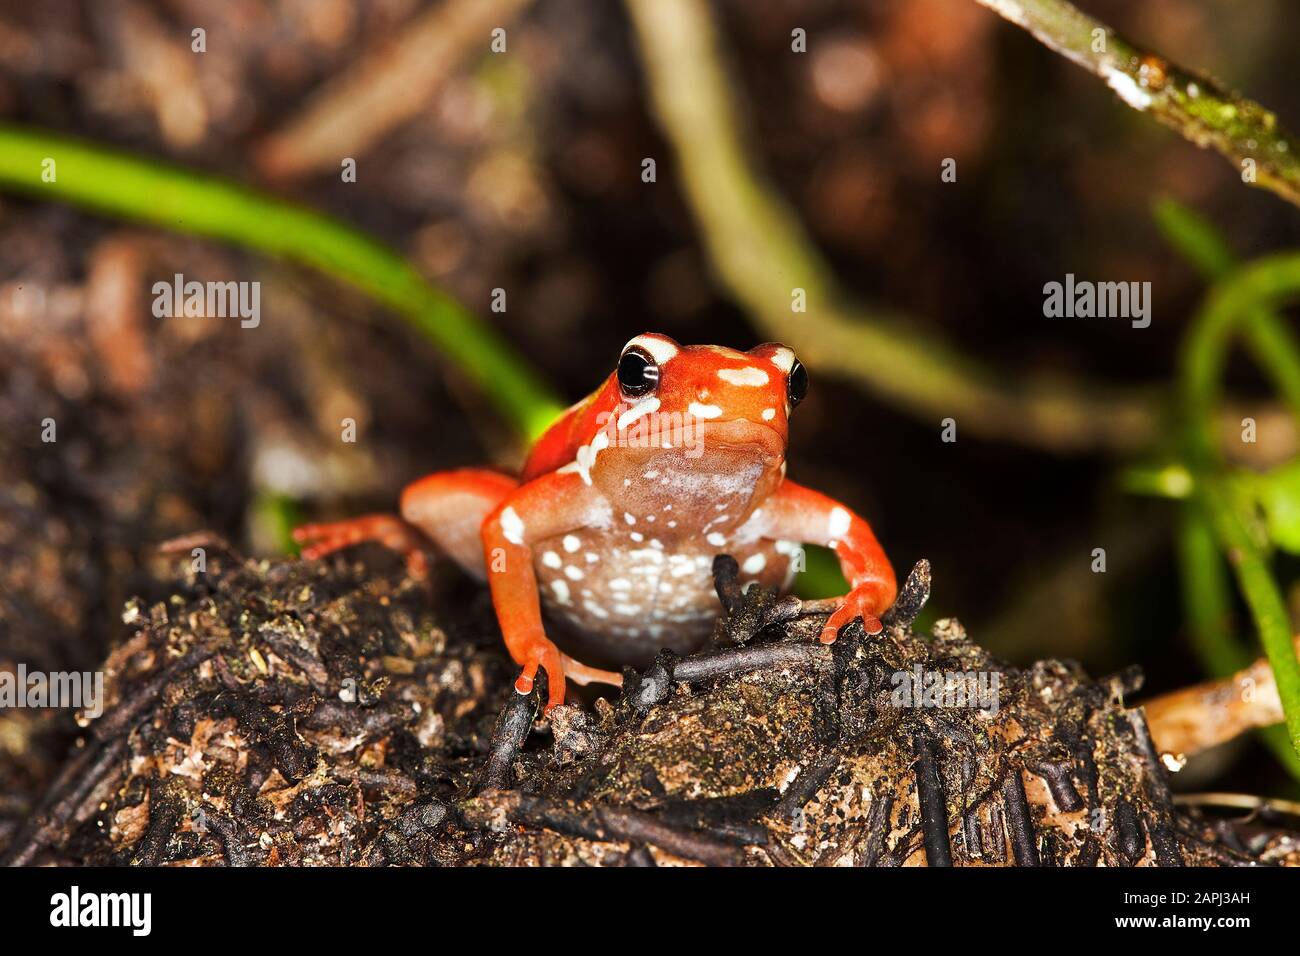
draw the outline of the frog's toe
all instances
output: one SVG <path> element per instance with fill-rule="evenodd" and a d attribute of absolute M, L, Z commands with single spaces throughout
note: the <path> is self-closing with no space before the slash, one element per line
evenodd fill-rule
<path fill-rule="evenodd" d="M 856 588 L 843 598 L 841 604 L 828 618 L 820 634 L 820 639 L 823 644 L 833 644 L 841 629 L 856 618 L 861 617 L 867 634 L 874 635 L 883 632 L 883 626 L 875 612 L 877 594 L 873 588 Z"/>
<path fill-rule="evenodd" d="M 561 654 L 561 658 L 565 676 L 577 684 L 584 686 L 593 683 L 601 683 L 621 688 L 623 681 L 621 673 L 590 667 L 565 655 Z"/>
<path fill-rule="evenodd" d="M 549 639 L 540 638 L 529 655 L 515 683 L 515 690 L 522 695 L 532 693 L 538 669 L 545 668 L 547 683 L 547 701 L 544 708 L 545 713 L 564 702 L 566 687 L 564 657 Z"/>
<path fill-rule="evenodd" d="M 292 532 L 293 539 L 302 545 L 301 556 L 307 560 L 315 560 L 363 542 L 374 541 L 402 554 L 406 560 L 408 573 L 418 578 L 427 575 L 428 564 L 421 542 L 412 528 L 400 519 L 389 515 L 371 515 L 337 522 L 301 525 Z"/>

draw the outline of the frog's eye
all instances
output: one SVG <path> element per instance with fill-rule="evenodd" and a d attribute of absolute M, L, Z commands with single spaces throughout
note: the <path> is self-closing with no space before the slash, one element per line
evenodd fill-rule
<path fill-rule="evenodd" d="M 787 376 L 787 397 L 791 408 L 797 406 L 807 395 L 809 387 L 809 376 L 804 366 L 796 360 Z"/>
<path fill-rule="evenodd" d="M 637 346 L 632 346 L 623 353 L 618 366 L 617 375 L 621 390 L 626 396 L 635 397 L 644 395 L 654 390 L 659 382 L 660 370 L 653 357 L 645 350 Z"/>

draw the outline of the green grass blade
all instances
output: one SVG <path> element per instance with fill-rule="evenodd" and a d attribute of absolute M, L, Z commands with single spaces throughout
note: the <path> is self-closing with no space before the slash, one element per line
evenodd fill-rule
<path fill-rule="evenodd" d="M 306 265 L 352 286 L 405 316 L 483 392 L 494 407 L 526 440 L 538 436 L 563 408 L 560 402 L 523 359 L 504 340 L 451 297 L 432 286 L 396 250 L 326 215 L 225 180 L 36 130 L 0 125 L 0 187 L 50 201 L 68 203 L 123 219 L 149 223 L 178 232 L 214 238 Z"/>

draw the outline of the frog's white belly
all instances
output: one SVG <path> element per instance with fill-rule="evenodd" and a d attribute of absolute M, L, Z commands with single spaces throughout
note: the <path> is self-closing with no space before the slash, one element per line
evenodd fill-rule
<path fill-rule="evenodd" d="M 552 637 L 585 662 L 607 666 L 644 665 L 663 647 L 683 654 L 697 649 L 706 639 L 721 608 L 713 583 L 712 564 L 715 555 L 728 552 L 740 563 L 742 585 L 755 580 L 768 588 L 784 586 L 789 563 L 788 550 L 767 539 L 712 544 L 700 537 L 655 536 L 652 524 L 640 530 L 624 527 L 584 531 L 543 541 L 535 548 L 535 570 Z"/>

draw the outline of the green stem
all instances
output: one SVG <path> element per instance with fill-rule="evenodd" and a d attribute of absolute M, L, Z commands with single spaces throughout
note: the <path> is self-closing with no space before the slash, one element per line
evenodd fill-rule
<path fill-rule="evenodd" d="M 1224 479 L 1218 473 L 1214 437 L 1214 412 L 1221 395 L 1222 375 L 1230 340 L 1239 321 L 1255 316 L 1270 303 L 1300 291 L 1300 254 L 1290 253 L 1265 258 L 1240 269 L 1214 291 L 1188 334 L 1180 366 L 1180 384 L 1188 419 L 1187 442 L 1191 462 L 1198 473 L 1195 483 L 1197 501 L 1231 563 L 1274 674 L 1292 747 L 1300 754 L 1300 666 L 1292 641 L 1289 615 L 1262 548 L 1257 544 Z M 1296 361 L 1293 354 L 1282 358 L 1288 366 Z"/>
<path fill-rule="evenodd" d="M 1230 340 L 1239 326 L 1248 327 L 1269 313 L 1267 304 L 1300 291 L 1300 253 L 1283 253 L 1258 260 L 1242 268 L 1216 288 L 1187 336 L 1181 359 L 1180 384 L 1184 408 L 1189 411 L 1191 449 L 1197 458 L 1192 464 L 1202 466 L 1214 460 L 1215 450 L 1213 413 L 1222 398 L 1222 375 Z M 1267 369 L 1282 389 L 1289 388 L 1291 382 L 1300 383 L 1300 353 L 1295 349 L 1289 332 L 1284 329 L 1268 341 L 1284 345 L 1270 359 Z M 1300 389 L 1293 400 L 1300 402 Z"/>
<path fill-rule="evenodd" d="M 560 402 L 522 358 L 504 340 L 451 297 L 430 285 L 400 254 L 380 242 L 328 216 L 224 180 L 39 131 L 0 125 L 0 185 L 20 192 L 186 233 L 216 238 L 306 265 L 348 284 L 403 315 L 480 388 L 492 404 L 525 439 L 539 435 L 561 410 Z"/>
<path fill-rule="evenodd" d="M 1215 677 L 1226 677 L 1249 666 L 1251 654 L 1238 640 L 1231 625 L 1233 614 L 1229 576 L 1212 528 L 1200 508 L 1184 508 L 1177 541 L 1185 616 L 1191 629 L 1193 650 L 1206 672 Z M 1237 265 L 1236 257 L 1217 229 L 1196 212 L 1173 200 L 1165 199 L 1155 204 L 1155 218 L 1166 238 L 1208 281 L 1223 281 Z M 1290 405 L 1293 415 L 1300 419 L 1300 386 L 1294 376 L 1296 348 L 1282 319 L 1268 307 L 1253 306 L 1243 324 L 1244 339 L 1255 360 L 1261 365 Z M 1300 780 L 1300 759 L 1283 726 L 1261 728 L 1258 736 L 1296 780 Z M 1185 485 L 1189 496 L 1194 484 L 1189 475 Z M 1171 467 L 1187 471 L 1180 465 Z"/>
<path fill-rule="evenodd" d="M 1200 510 L 1186 509 L 1179 529 L 1178 548 L 1185 613 L 1191 628 L 1193 650 L 1205 671 L 1214 677 L 1226 677 L 1249 666 L 1252 654 L 1238 642 L 1230 624 L 1232 616 L 1230 582 L 1212 529 Z M 1285 726 L 1272 726 L 1258 730 L 1261 740 L 1296 780 L 1300 780 L 1300 754 L 1293 748 Z"/>
<path fill-rule="evenodd" d="M 1282 703 L 1286 725 L 1293 749 L 1300 755 L 1300 668 L 1293 645 L 1291 623 L 1283 597 L 1274 579 L 1266 557 L 1256 543 L 1237 508 L 1233 505 L 1230 493 L 1219 480 L 1212 479 L 1203 483 L 1200 494 L 1200 501 L 1221 544 L 1227 552 L 1273 671 Z"/>
<path fill-rule="evenodd" d="M 1226 569 L 1215 539 L 1214 531 L 1201 513 L 1194 509 L 1186 509 L 1179 527 L 1177 547 L 1183 585 L 1182 594 L 1186 617 L 1191 627 L 1193 650 L 1204 669 L 1214 677 L 1227 676 L 1249 665 L 1252 656 L 1237 640 L 1231 628 L 1231 593 Z"/>
<path fill-rule="evenodd" d="M 1296 419 L 1300 423 L 1300 343 L 1280 316 L 1269 307 L 1254 305 L 1240 326 L 1251 355 L 1273 382 Z M 1194 211 L 1170 198 L 1157 202 L 1154 210 L 1156 221 L 1168 241 L 1211 283 L 1221 282 L 1239 265 L 1237 258 L 1215 227 Z"/>

